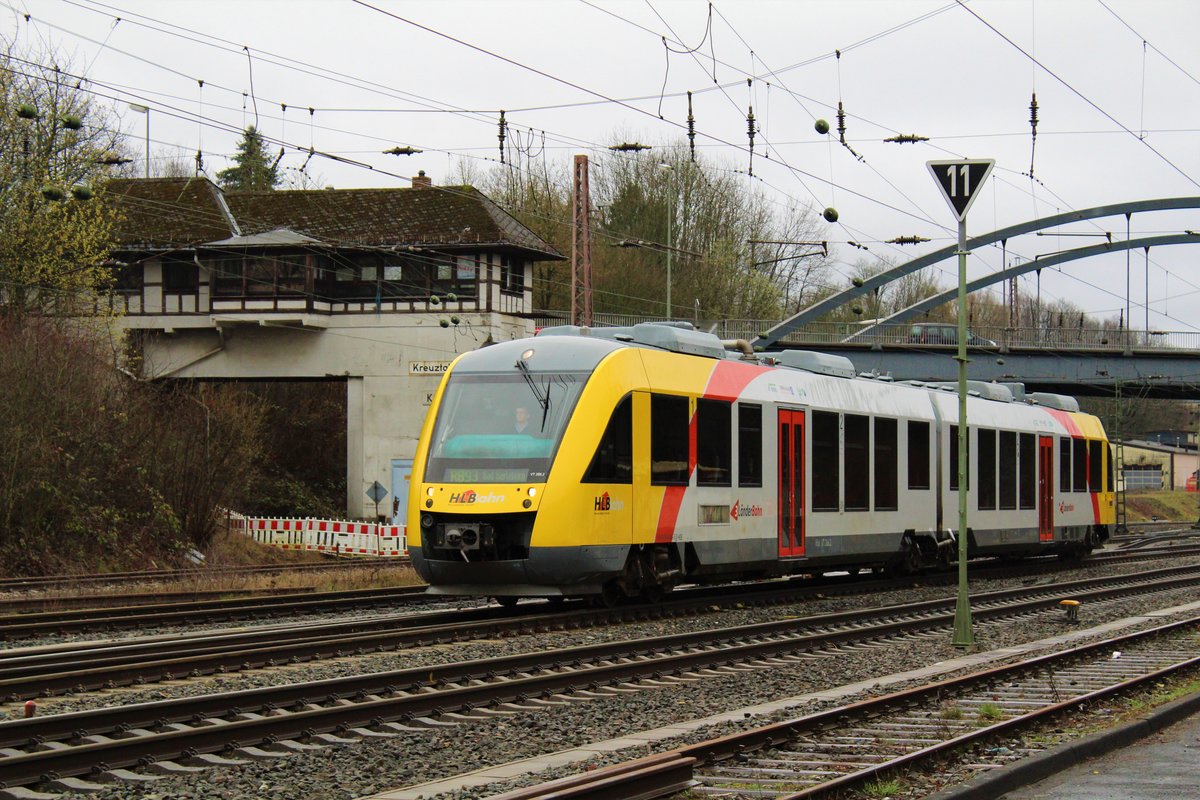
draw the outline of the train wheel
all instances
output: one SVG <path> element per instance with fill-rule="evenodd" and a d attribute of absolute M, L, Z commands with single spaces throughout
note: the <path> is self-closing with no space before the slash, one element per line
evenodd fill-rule
<path fill-rule="evenodd" d="M 499 605 L 506 609 L 512 609 L 517 605 L 519 598 L 514 596 L 499 596 L 494 598 Z"/>

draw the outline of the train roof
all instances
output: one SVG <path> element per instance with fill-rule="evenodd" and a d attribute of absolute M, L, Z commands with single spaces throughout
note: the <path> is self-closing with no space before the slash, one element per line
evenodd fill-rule
<path fill-rule="evenodd" d="M 789 350 L 773 353 L 756 353 L 745 340 L 724 341 L 713 334 L 698 330 L 688 321 L 638 323 L 631 326 L 597 327 L 566 325 L 543 328 L 535 337 L 573 337 L 581 347 L 572 347 L 573 356 L 563 358 L 572 369 L 590 368 L 610 353 L 623 347 L 640 347 L 714 359 L 735 359 L 768 367 L 790 369 L 830 377 L 852 380 L 891 382 L 891 376 L 857 372 L 851 360 L 843 356 L 807 350 Z M 994 383 L 971 380 L 966 383 L 969 396 L 995 402 L 1035 405 L 1058 410 L 1078 413 L 1080 409 L 1076 398 L 1065 395 L 1037 392 L 1027 394 L 1022 383 Z M 957 382 L 902 381 L 896 383 L 927 391 L 957 393 Z M 539 369 L 554 369 L 559 358 L 549 363 L 539 358 Z"/>

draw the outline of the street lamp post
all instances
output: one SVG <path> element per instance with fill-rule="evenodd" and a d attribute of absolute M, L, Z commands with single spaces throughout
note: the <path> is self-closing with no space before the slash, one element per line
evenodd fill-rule
<path fill-rule="evenodd" d="M 130 103 L 129 108 L 134 111 L 145 115 L 145 177 L 150 178 L 150 128 L 149 107 L 140 104 Z"/>

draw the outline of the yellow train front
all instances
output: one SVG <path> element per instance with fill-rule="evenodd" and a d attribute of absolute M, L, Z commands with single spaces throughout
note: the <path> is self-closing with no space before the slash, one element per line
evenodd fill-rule
<path fill-rule="evenodd" d="M 514 603 L 518 597 L 655 596 L 681 581 L 717 581 L 843 569 L 909 570 L 954 560 L 957 539 L 956 394 L 936 385 L 911 385 L 857 376 L 847 359 L 815 353 L 777 354 L 771 361 L 744 348 L 730 355 L 718 338 L 679 326 L 644 324 L 625 329 L 551 329 L 532 339 L 501 343 L 459 356 L 441 383 L 423 428 L 412 474 L 407 536 L 414 567 L 435 593 L 492 596 Z M 973 389 L 968 411 L 971 463 L 969 548 L 972 555 L 1082 555 L 1105 539 L 1114 518 L 1110 451 L 1100 422 L 1058 394 L 1031 403 L 994 384 Z"/>

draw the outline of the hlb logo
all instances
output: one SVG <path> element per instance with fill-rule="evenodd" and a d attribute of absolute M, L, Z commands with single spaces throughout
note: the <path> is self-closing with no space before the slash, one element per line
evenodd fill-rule
<path fill-rule="evenodd" d="M 453 504 L 467 504 L 474 503 L 477 498 L 477 493 L 473 490 L 465 490 L 467 491 L 451 494 L 449 502 Z"/>
<path fill-rule="evenodd" d="M 594 498 L 594 511 L 607 511 L 611 510 L 611 499 L 609 493 L 605 492 L 601 496 Z"/>

